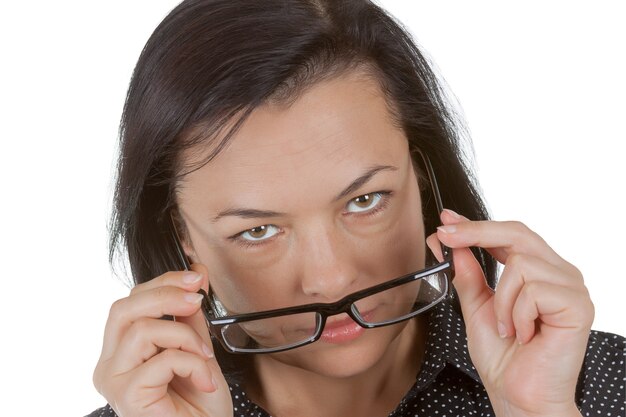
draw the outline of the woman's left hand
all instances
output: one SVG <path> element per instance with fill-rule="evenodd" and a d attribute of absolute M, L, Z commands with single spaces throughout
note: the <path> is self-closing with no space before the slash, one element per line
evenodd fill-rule
<path fill-rule="evenodd" d="M 519 222 L 471 221 L 446 209 L 441 216 L 444 226 L 439 228 L 437 234 L 429 237 L 429 246 L 441 257 L 436 239 L 453 249 L 455 269 L 454 285 L 458 293 L 466 326 L 469 353 L 486 389 L 497 417 L 546 416 L 581 416 L 575 404 L 575 389 L 583 361 L 594 313 L 594 308 L 579 270 L 556 254 L 542 238 Z M 468 247 L 483 247 L 505 266 L 495 292 L 487 285 L 480 265 Z"/>

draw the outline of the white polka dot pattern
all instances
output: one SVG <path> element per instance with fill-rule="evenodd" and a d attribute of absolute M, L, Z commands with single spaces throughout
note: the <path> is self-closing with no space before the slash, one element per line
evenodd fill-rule
<path fill-rule="evenodd" d="M 429 313 L 429 332 L 426 353 L 416 382 L 389 417 L 430 416 L 451 417 L 462 416 L 495 417 L 494 413 L 486 392 L 476 371 L 472 364 L 467 348 L 465 328 L 462 318 L 452 307 L 449 302 L 442 302 Z M 625 417 L 626 338 L 617 335 L 595 331 L 591 331 L 586 355 L 577 388 L 576 397 L 577 404 L 583 416 Z M 269 413 L 251 401 L 238 384 L 232 384 L 230 388 L 233 401 L 235 417 L 270 417 Z M 117 417 L 113 409 L 108 405 L 91 413 L 86 417 Z"/>

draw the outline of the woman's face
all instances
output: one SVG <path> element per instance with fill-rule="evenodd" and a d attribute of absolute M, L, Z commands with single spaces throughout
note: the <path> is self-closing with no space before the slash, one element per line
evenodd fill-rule
<path fill-rule="evenodd" d="M 394 125 L 382 93 L 374 80 L 359 73 L 349 73 L 314 85 L 288 107 L 271 104 L 258 107 L 214 160 L 185 177 L 179 188 L 178 204 L 192 244 L 184 246 L 192 261 L 205 264 L 210 272 L 209 280 L 214 293 L 230 314 L 245 313 L 319 302 L 335 302 L 350 293 L 417 270 L 424 266 L 425 244 L 419 189 L 404 133 Z M 338 343 L 323 339 L 309 346 L 272 355 L 282 361 L 322 373 L 347 375 L 356 373 L 377 362 L 389 344 L 408 326 L 404 324 L 363 331 L 359 337 Z M 329 322 L 345 322 L 347 315 L 329 317 Z"/>

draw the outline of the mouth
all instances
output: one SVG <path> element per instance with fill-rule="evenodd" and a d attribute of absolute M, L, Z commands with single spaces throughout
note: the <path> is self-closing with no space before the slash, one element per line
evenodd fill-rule
<path fill-rule="evenodd" d="M 366 329 L 362 327 L 351 318 L 348 316 L 344 319 L 338 320 L 331 322 L 327 322 L 320 339 L 325 342 L 335 344 L 340 344 L 352 341 L 360 337 Z M 361 316 L 367 321 L 373 314 L 374 310 L 371 310 Z"/>

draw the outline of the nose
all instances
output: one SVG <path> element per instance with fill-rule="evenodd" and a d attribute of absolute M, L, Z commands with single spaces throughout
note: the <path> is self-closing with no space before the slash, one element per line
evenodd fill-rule
<path fill-rule="evenodd" d="M 342 240 L 339 231 L 328 228 L 323 228 L 318 225 L 313 233 L 308 233 L 302 240 L 303 249 L 301 263 L 301 286 L 303 293 L 319 302 L 333 302 L 356 290 L 353 284 L 357 281 L 358 273 L 356 263 L 356 252 L 352 249 L 347 241 Z"/>

